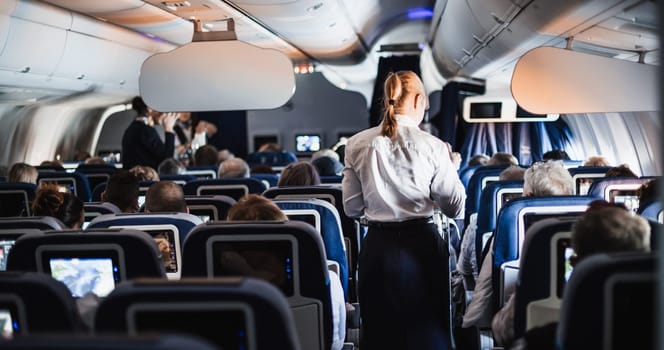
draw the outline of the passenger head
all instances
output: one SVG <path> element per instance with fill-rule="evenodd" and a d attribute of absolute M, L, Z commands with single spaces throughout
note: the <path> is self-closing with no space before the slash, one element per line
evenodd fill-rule
<path fill-rule="evenodd" d="M 221 149 L 223 150 L 219 150 L 217 156 L 217 164 L 219 164 L 228 159 L 235 158 L 235 156 L 232 152 L 227 149 Z"/>
<path fill-rule="evenodd" d="M 74 156 L 73 161 L 80 162 L 86 161 L 87 159 L 91 158 L 91 154 L 89 152 L 81 150 L 77 150 Z"/>
<path fill-rule="evenodd" d="M 137 178 L 139 182 L 142 181 L 160 181 L 157 171 L 153 168 L 149 166 L 137 165 L 128 170 Z"/>
<path fill-rule="evenodd" d="M 555 149 L 557 150 L 552 150 L 544 153 L 543 156 L 543 161 L 552 160 L 568 160 L 570 159 L 568 155 L 565 151 L 560 149 Z"/>
<path fill-rule="evenodd" d="M 649 204 L 658 200 L 659 200 L 659 195 L 658 182 L 657 177 L 645 183 L 637 190 L 637 194 L 639 199 L 639 208 L 644 208 Z"/>
<path fill-rule="evenodd" d="M 137 96 L 132 99 L 132 109 L 137 112 L 138 115 L 148 115 L 149 111 L 149 107 L 148 107 L 140 96 Z"/>
<path fill-rule="evenodd" d="M 525 169 L 520 167 L 516 165 L 512 165 L 503 170 L 499 175 L 499 181 L 514 180 L 522 180 L 524 179 Z"/>
<path fill-rule="evenodd" d="M 279 144 L 275 143 L 268 143 L 261 145 L 258 150 L 258 152 L 276 152 L 278 153 L 283 151 L 282 147 Z"/>
<path fill-rule="evenodd" d="M 518 165 L 518 161 L 515 156 L 511 154 L 503 152 L 498 152 L 493 154 L 489 160 L 487 161 L 486 165 L 491 166 L 514 165 Z"/>
<path fill-rule="evenodd" d="M 477 154 L 469 159 L 468 164 L 468 166 L 477 166 L 486 165 L 490 158 L 487 155 L 483 154 Z"/>
<path fill-rule="evenodd" d="M 584 162 L 583 166 L 594 166 L 598 167 L 605 166 L 610 166 L 609 162 L 605 157 L 601 156 L 591 156 Z"/>
<path fill-rule="evenodd" d="M 572 178 L 567 169 L 563 165 L 561 161 L 547 161 L 534 163 L 524 172 L 524 185 L 523 190 L 524 196 L 544 196 L 567 195 L 573 195 L 574 183 Z"/>
<path fill-rule="evenodd" d="M 177 212 L 188 213 L 188 208 L 185 200 L 183 191 L 181 186 L 171 181 L 160 181 L 151 185 L 146 194 L 145 206 L 146 212 Z"/>
<path fill-rule="evenodd" d="M 50 216 L 58 219 L 68 227 L 74 229 L 80 229 L 84 221 L 84 214 L 83 203 L 74 195 L 70 193 L 65 193 L 59 192 L 58 187 L 55 183 L 44 183 L 38 189 L 34 200 L 32 206 L 33 215 L 38 216 Z"/>
<path fill-rule="evenodd" d="M 592 201 L 589 208 L 573 226 L 571 239 L 573 248 L 578 261 L 593 254 L 634 251 L 646 252 L 650 250 L 650 226 L 644 218 L 634 214 L 623 207 L 602 200 Z"/>
<path fill-rule="evenodd" d="M 243 197 L 230 207 L 227 216 L 227 221 L 267 221 L 271 220 L 282 221 L 287 221 L 287 217 L 275 203 L 265 197 L 255 194 L 250 194 Z"/>
<path fill-rule="evenodd" d="M 218 151 L 216 147 L 212 145 L 207 144 L 197 149 L 194 155 L 194 165 L 199 166 L 217 166 L 218 155 Z"/>
<path fill-rule="evenodd" d="M 609 178 L 610 177 L 628 177 L 637 178 L 638 176 L 630 169 L 629 168 L 627 164 L 623 164 L 618 166 L 610 168 L 605 174 L 605 177 Z"/>
<path fill-rule="evenodd" d="M 311 162 L 312 162 L 317 159 L 323 157 L 329 157 L 338 161 L 339 161 L 339 156 L 336 152 L 331 149 L 320 149 L 322 150 L 316 152 L 312 154 L 311 158 Z"/>
<path fill-rule="evenodd" d="M 278 182 L 278 186 L 307 186 L 320 185 L 320 177 L 315 167 L 310 162 L 297 162 L 290 164 L 283 169 Z"/>
<path fill-rule="evenodd" d="M 167 158 L 162 161 L 159 165 L 157 170 L 159 174 L 164 175 L 179 175 L 185 173 L 186 169 L 179 161 L 173 158 Z"/>
<path fill-rule="evenodd" d="M 411 115 L 419 125 L 424 116 L 424 112 L 428 109 L 428 98 L 422 82 L 418 76 L 413 71 L 400 71 L 389 73 L 384 84 L 384 112 L 382 124 L 382 135 L 393 139 L 397 132 L 397 125 L 396 114 Z"/>
<path fill-rule="evenodd" d="M 37 169 L 35 167 L 25 163 L 16 163 L 11 166 L 8 173 L 7 182 L 22 182 L 35 184 L 37 183 L 38 173 Z"/>
<path fill-rule="evenodd" d="M 315 167 L 317 171 L 320 176 L 331 176 L 340 175 L 343 169 L 343 165 L 337 160 L 331 157 L 323 156 L 324 157 L 319 157 L 311 161 L 311 164 Z"/>
<path fill-rule="evenodd" d="M 249 166 L 246 161 L 240 158 L 231 158 L 221 163 L 219 167 L 218 174 L 218 178 L 246 178 L 250 177 L 250 170 Z"/>
<path fill-rule="evenodd" d="M 127 170 L 119 170 L 113 175 L 112 175 L 107 183 L 106 189 L 101 198 L 103 202 L 109 202 L 115 205 L 123 212 L 128 213 L 135 212 L 138 210 L 139 182 L 134 174 Z"/>

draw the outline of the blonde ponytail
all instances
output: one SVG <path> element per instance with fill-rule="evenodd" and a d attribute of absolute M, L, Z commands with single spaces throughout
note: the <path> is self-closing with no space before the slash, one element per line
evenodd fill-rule
<path fill-rule="evenodd" d="M 403 111 L 403 106 L 408 95 L 420 94 L 426 96 L 423 85 L 417 74 L 411 71 L 399 71 L 389 73 L 384 84 L 384 112 L 382 126 L 382 135 L 393 138 L 397 135 L 397 125 L 396 114 Z"/>

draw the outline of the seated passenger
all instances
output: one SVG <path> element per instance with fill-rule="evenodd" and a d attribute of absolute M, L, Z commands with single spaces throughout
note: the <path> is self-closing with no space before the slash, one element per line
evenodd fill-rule
<path fill-rule="evenodd" d="M 218 178 L 222 179 L 227 178 L 246 178 L 250 177 L 250 170 L 249 166 L 246 161 L 240 158 L 230 158 L 221 163 L 218 170 Z"/>
<path fill-rule="evenodd" d="M 159 165 L 157 170 L 159 174 L 164 175 L 178 175 L 183 174 L 186 170 L 185 166 L 183 166 L 181 162 L 173 158 L 165 158 Z"/>
<path fill-rule="evenodd" d="M 542 159 L 542 161 L 555 160 L 571 160 L 566 152 L 566 151 L 560 149 L 556 149 L 544 153 Z"/>
<path fill-rule="evenodd" d="M 566 195 L 573 195 L 574 182 L 570 174 L 560 161 L 548 161 L 541 163 L 534 163 L 524 172 L 524 179 L 523 196 L 533 196 L 531 197 Z M 463 320 L 463 328 L 475 326 L 489 326 L 493 316 L 491 303 L 493 294 L 492 281 L 493 240 L 491 240 L 487 256 L 484 257 L 476 283 L 473 298 L 465 313 Z"/>
<path fill-rule="evenodd" d="M 146 194 L 145 207 L 146 212 L 150 212 L 154 213 L 159 212 L 171 212 L 190 213 L 185 200 L 183 191 L 181 186 L 171 181 L 160 181 L 151 185 Z"/>
<path fill-rule="evenodd" d="M 208 144 L 198 148 L 195 152 L 193 165 L 198 166 L 218 166 L 218 152 L 219 152 L 215 146 Z"/>
<path fill-rule="evenodd" d="M 627 164 L 621 164 L 621 165 L 614 167 L 610 168 L 605 174 L 604 178 L 617 177 L 625 177 L 638 178 L 638 175 L 637 175 L 631 170 Z"/>
<path fill-rule="evenodd" d="M 224 161 L 228 159 L 235 158 L 235 156 L 230 150 L 226 149 L 221 149 L 223 150 L 219 150 L 217 156 L 217 164 L 221 164 Z"/>
<path fill-rule="evenodd" d="M 587 210 L 575 224 L 572 229 L 571 242 L 574 253 L 569 263 L 573 266 L 580 261 L 594 254 L 624 252 L 650 252 L 650 239 L 651 231 L 650 226 L 646 220 L 638 215 L 634 215 L 624 207 L 609 203 L 603 200 L 598 200 L 592 202 Z M 507 304 L 493 317 L 492 326 L 494 338 L 499 345 L 508 346 L 512 343 L 514 334 L 514 295 L 512 295 Z M 539 339 L 533 339 L 539 343 L 548 344 L 553 349 L 555 334 L 555 327 L 550 327 L 549 332 L 541 333 Z"/>
<path fill-rule="evenodd" d="M 320 185 L 320 177 L 315 167 L 310 162 L 298 162 L 296 163 L 291 163 L 283 169 L 278 182 L 278 187 L 291 186 L 313 186 Z"/>
<path fill-rule="evenodd" d="M 480 271 L 477 264 L 475 245 L 477 225 L 477 213 L 472 213 L 469 219 L 469 223 L 464 232 L 461 245 L 461 252 L 457 264 L 457 271 L 463 276 L 467 278 L 471 276 L 476 280 Z M 526 170 L 516 165 L 512 165 L 502 171 L 499 175 L 499 181 L 516 180 L 523 180 L 525 171 Z"/>
<path fill-rule="evenodd" d="M 137 165 L 128 170 L 137 178 L 139 182 L 144 181 L 160 181 L 159 176 L 156 170 L 149 166 Z"/>
<path fill-rule="evenodd" d="M 254 194 L 250 194 L 243 197 L 228 210 L 227 221 L 264 221 L 268 220 L 287 221 L 287 217 L 275 203 L 268 199 L 259 195 Z M 330 285 L 330 291 L 332 303 L 333 327 L 333 340 L 332 349 L 337 350 L 341 349 L 345 340 L 346 324 L 346 308 L 344 294 L 340 279 L 334 271 L 329 271 Z M 248 265 L 246 261 L 244 266 Z"/>
<path fill-rule="evenodd" d="M 8 173 L 7 182 L 19 182 L 37 184 L 38 172 L 35 167 L 25 163 L 16 163 L 11 166 Z"/>
<path fill-rule="evenodd" d="M 493 154 L 486 164 L 488 166 L 512 165 L 518 165 L 518 161 L 515 156 L 509 153 L 502 152 L 498 152 Z"/>
<path fill-rule="evenodd" d="M 310 163 L 315 167 L 317 171 L 320 176 L 340 176 L 343 169 L 343 165 L 338 161 L 331 157 L 323 156 L 324 157 L 319 157 L 314 160 Z"/>
<path fill-rule="evenodd" d="M 132 213 L 138 211 L 139 207 L 138 205 L 139 189 L 138 179 L 129 170 L 118 170 L 115 174 L 111 176 L 107 184 L 106 189 L 101 195 L 101 198 L 103 205 L 108 207 L 115 212 Z"/>
<path fill-rule="evenodd" d="M 490 158 L 487 155 L 483 154 L 477 154 L 470 158 L 468 162 L 468 166 L 477 166 L 486 165 Z"/>
<path fill-rule="evenodd" d="M 597 167 L 610 166 L 609 160 L 602 156 L 596 155 L 598 156 L 592 156 L 587 159 L 584 163 L 583 166 L 593 166 Z"/>
<path fill-rule="evenodd" d="M 79 198 L 72 194 L 60 192 L 57 184 L 51 183 L 43 183 L 37 191 L 35 199 L 32 204 L 32 211 L 34 216 L 48 216 L 53 217 L 59 220 L 67 227 L 73 229 L 80 229 L 84 221 L 84 211 L 83 204 Z"/>

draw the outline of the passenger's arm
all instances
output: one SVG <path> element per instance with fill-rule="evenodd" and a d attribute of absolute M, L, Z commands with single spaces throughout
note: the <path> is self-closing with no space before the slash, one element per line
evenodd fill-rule
<path fill-rule="evenodd" d="M 465 189 L 458 176 L 456 168 L 450 159 L 448 150 L 444 143 L 440 142 L 437 150 L 433 153 L 439 157 L 438 169 L 433 178 L 430 188 L 432 199 L 436 201 L 445 215 L 451 218 L 458 218 L 462 217 L 466 198 Z"/>
<path fill-rule="evenodd" d="M 352 160 L 347 155 L 345 161 L 346 165 L 343 170 L 342 186 L 342 190 L 344 206 L 344 211 L 346 215 L 353 218 L 357 218 L 363 215 L 365 210 L 361 184 L 352 164 Z"/>

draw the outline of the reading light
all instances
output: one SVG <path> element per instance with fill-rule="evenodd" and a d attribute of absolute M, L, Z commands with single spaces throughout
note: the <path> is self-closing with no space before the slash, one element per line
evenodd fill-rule
<path fill-rule="evenodd" d="M 426 19 L 431 19 L 433 16 L 433 10 L 428 8 L 412 8 L 414 9 L 409 9 L 407 12 L 407 16 L 409 20 Z"/>

